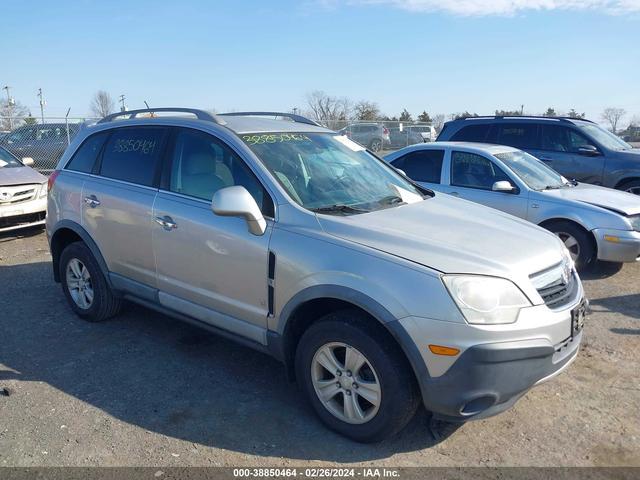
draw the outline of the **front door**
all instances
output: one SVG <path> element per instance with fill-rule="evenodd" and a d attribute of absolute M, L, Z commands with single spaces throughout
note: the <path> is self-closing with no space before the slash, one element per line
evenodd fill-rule
<path fill-rule="evenodd" d="M 273 225 L 273 202 L 258 180 L 239 156 L 220 140 L 209 134 L 194 129 L 182 128 L 176 130 L 166 178 L 154 204 L 153 244 L 156 260 L 160 301 L 164 306 L 260 343 L 265 343 L 268 311 L 267 292 L 267 273 L 269 241 Z M 216 216 L 211 209 L 211 198 L 217 190 L 234 185 L 244 186 L 253 196 L 267 218 L 267 231 L 261 236 L 250 234 L 245 219 Z"/>
<path fill-rule="evenodd" d="M 450 169 L 450 185 L 447 192 L 455 196 L 497 209 L 522 218 L 527 218 L 528 200 L 525 193 L 523 194 L 517 189 L 512 192 L 498 192 L 492 190 L 493 183 L 500 181 L 508 181 L 515 187 L 516 183 L 501 169 L 493 162 L 484 156 L 472 153 L 452 150 L 451 154 Z"/>

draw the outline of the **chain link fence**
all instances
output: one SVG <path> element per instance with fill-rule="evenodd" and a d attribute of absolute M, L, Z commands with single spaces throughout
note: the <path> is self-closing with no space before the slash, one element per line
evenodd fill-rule
<path fill-rule="evenodd" d="M 43 119 L 36 119 L 32 117 L 0 117 L 0 146 L 13 154 L 20 159 L 27 158 L 32 158 L 34 162 L 32 167 L 45 174 L 53 170 L 62 154 L 78 132 L 82 123 L 93 119 L 83 118 L 47 117 Z"/>
<path fill-rule="evenodd" d="M 62 154 L 78 132 L 83 122 L 98 120 L 90 118 L 45 117 L 43 120 L 32 117 L 0 117 L 0 147 L 4 148 L 19 158 L 33 158 L 33 168 L 46 174 L 53 170 Z M 346 135 L 353 140 L 381 155 L 411 145 L 435 140 L 436 132 L 432 124 L 421 122 L 378 121 L 359 121 L 334 120 L 323 122 L 326 127 Z"/>

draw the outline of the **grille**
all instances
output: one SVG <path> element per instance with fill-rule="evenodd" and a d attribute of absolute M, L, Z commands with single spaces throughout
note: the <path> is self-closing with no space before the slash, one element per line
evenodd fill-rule
<path fill-rule="evenodd" d="M 39 185 L 23 185 L 15 187 L 5 187 L 0 189 L 0 205 L 11 205 L 32 200 L 36 195 Z"/>
<path fill-rule="evenodd" d="M 22 225 L 26 225 L 40 221 L 44 220 L 46 213 L 44 212 L 37 212 L 37 213 L 18 215 L 8 217 L 4 217 L 0 218 L 0 229 L 8 227 Z"/>
<path fill-rule="evenodd" d="M 548 307 L 555 309 L 561 308 L 571 303 L 574 299 L 578 285 L 577 279 L 573 270 L 569 271 L 567 266 L 563 263 L 544 271 L 531 276 L 532 281 L 538 292 Z"/>

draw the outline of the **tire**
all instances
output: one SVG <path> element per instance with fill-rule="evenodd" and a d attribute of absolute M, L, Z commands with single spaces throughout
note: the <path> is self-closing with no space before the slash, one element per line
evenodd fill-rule
<path fill-rule="evenodd" d="M 640 195 L 640 179 L 636 180 L 633 180 L 625 182 L 618 186 L 617 189 L 628 192 L 633 194 Z"/>
<path fill-rule="evenodd" d="M 565 244 L 571 253 L 578 271 L 585 271 L 596 263 L 596 247 L 593 239 L 589 233 L 575 223 L 567 221 L 557 221 L 544 226 L 546 228 L 560 238 Z"/>
<path fill-rule="evenodd" d="M 59 272 L 63 291 L 68 302 L 74 312 L 83 319 L 90 322 L 99 322 L 115 316 L 121 310 L 122 300 L 115 295 L 108 284 L 102 271 L 89 248 L 82 242 L 74 242 L 67 246 L 63 251 L 60 258 Z M 82 279 L 81 286 L 78 279 Z M 71 288 L 74 284 L 78 288 Z M 88 295 L 89 290 L 93 295 Z"/>
<path fill-rule="evenodd" d="M 419 394 L 411 366 L 395 343 L 389 340 L 382 327 L 364 313 L 357 310 L 341 310 L 324 316 L 305 331 L 297 347 L 295 359 L 297 380 L 321 421 L 329 428 L 353 440 L 365 443 L 378 442 L 401 431 L 414 416 L 420 402 Z M 342 371 L 340 376 L 321 366 L 320 362 L 326 363 L 326 349 L 333 349 L 334 357 Z M 347 367 L 350 362 L 344 358 L 358 359 L 358 352 L 363 356 L 365 364 L 352 374 Z M 321 387 L 329 392 L 322 401 L 316 388 L 326 382 L 327 387 Z M 349 421 L 344 421 L 349 411 L 354 413 Z M 342 383 L 352 382 L 352 386 L 344 387 Z M 318 371 L 324 375 L 323 379 L 318 379 Z M 362 419 L 353 412 L 363 413 Z M 372 395 L 377 386 L 379 394 Z M 347 347 L 353 353 L 346 354 Z M 344 347 L 344 356 L 339 355 Z M 357 403 L 359 407 L 348 407 Z M 365 396 L 374 402 L 369 402 Z"/>
<path fill-rule="evenodd" d="M 382 150 L 382 146 L 383 144 L 382 140 L 378 139 L 374 139 L 370 142 L 369 146 L 370 150 L 377 153 L 378 152 Z"/>

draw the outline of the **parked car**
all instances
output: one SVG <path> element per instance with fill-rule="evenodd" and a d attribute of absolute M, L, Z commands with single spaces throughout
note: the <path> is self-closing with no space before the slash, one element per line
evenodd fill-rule
<path fill-rule="evenodd" d="M 32 226 L 44 225 L 47 201 L 47 178 L 28 166 L 34 162 L 31 158 L 24 158 L 20 160 L 5 149 L 0 146 L 0 232 L 4 232 Z"/>
<path fill-rule="evenodd" d="M 411 145 L 424 142 L 422 135 L 418 132 L 408 129 L 404 129 L 401 131 L 399 127 L 390 127 L 389 130 L 389 144 L 390 148 L 400 148 Z"/>
<path fill-rule="evenodd" d="M 436 131 L 434 126 L 428 125 L 404 125 L 404 129 L 406 129 L 412 132 L 418 133 L 421 135 L 424 142 L 431 142 L 435 141 L 437 136 Z"/>
<path fill-rule="evenodd" d="M 544 227 L 559 236 L 569 251 L 579 270 L 588 267 L 597 259 L 616 262 L 640 262 L 640 199 L 635 195 L 604 187 L 569 181 L 544 163 L 527 153 L 511 147 L 471 143 L 437 142 L 409 147 L 390 154 L 385 159 L 391 164 L 425 187 L 498 209 Z"/>
<path fill-rule="evenodd" d="M 540 117 L 497 117 L 477 117 L 461 119 L 445 123 L 442 131 L 438 137 L 437 141 L 465 141 L 508 145 L 525 151 L 533 155 L 567 178 L 621 190 L 640 195 L 640 149 L 634 149 L 620 138 L 593 122 L 584 119 Z"/>
<path fill-rule="evenodd" d="M 329 427 L 357 441 L 378 441 L 399 431 L 409 422 L 420 402 L 439 420 L 459 422 L 494 415 L 512 406 L 530 388 L 562 372 L 576 357 L 581 339 L 586 302 L 581 282 L 563 243 L 545 230 L 515 217 L 417 186 L 355 142 L 298 115 L 280 114 L 294 121 L 267 119 L 240 113 L 220 115 L 189 109 L 154 109 L 163 116 L 141 119 L 147 110 L 114 114 L 81 131 L 52 173 L 47 226 L 54 275 L 75 314 L 89 321 L 101 321 L 119 313 L 124 298 L 218 333 L 281 359 L 291 377 L 297 380 L 320 419 Z"/>
<path fill-rule="evenodd" d="M 40 171 L 48 172 L 54 168 L 62 154 L 68 146 L 67 129 L 65 123 L 49 123 L 47 124 L 25 125 L 17 128 L 4 137 L 0 139 L 0 145 L 18 157 L 29 157 L 34 159 L 34 168 Z M 79 124 L 69 124 L 69 140 L 76 136 L 79 128 Z"/>
<path fill-rule="evenodd" d="M 378 152 L 390 145 L 390 134 L 389 129 L 382 124 L 378 123 L 358 123 L 349 125 L 340 130 L 339 133 L 345 135 L 354 141 L 368 148 L 374 152 Z"/>

